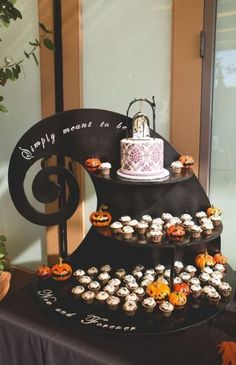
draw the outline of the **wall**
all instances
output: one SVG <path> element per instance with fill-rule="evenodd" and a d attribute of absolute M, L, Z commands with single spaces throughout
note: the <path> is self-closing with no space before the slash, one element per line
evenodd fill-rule
<path fill-rule="evenodd" d="M 41 261 L 45 259 L 45 228 L 33 224 L 25 220 L 16 210 L 9 195 L 7 177 L 8 165 L 11 154 L 15 145 L 22 134 L 32 125 L 41 120 L 41 106 L 39 70 L 33 60 L 27 60 L 24 64 L 24 71 L 20 77 L 16 82 L 9 81 L 5 87 L 1 87 L 1 92 L 5 99 L 5 104 L 8 110 L 8 114 L 0 113 L 0 126 L 1 130 L 0 137 L 0 232 L 6 235 L 8 239 L 7 246 L 12 263 L 21 265 L 30 268 L 35 268 Z M 0 52 L 1 58 L 5 56 L 17 60 L 22 57 L 24 48 L 27 50 L 29 41 L 33 41 L 38 35 L 38 4 L 37 0 L 17 0 L 17 6 L 22 13 L 23 19 L 12 23 L 8 29 L 1 28 L 1 33 Z M 26 188 L 28 192 L 29 182 L 34 175 L 34 171 L 31 171 Z"/>

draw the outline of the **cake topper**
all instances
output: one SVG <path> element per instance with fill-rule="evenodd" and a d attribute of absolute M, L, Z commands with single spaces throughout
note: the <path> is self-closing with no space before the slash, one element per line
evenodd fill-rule
<path fill-rule="evenodd" d="M 142 112 L 142 102 L 146 102 L 151 106 L 153 114 L 153 124 L 154 136 L 155 134 L 155 111 L 156 103 L 155 105 L 154 95 L 152 98 L 152 102 L 145 98 L 136 98 L 132 101 L 131 101 L 127 110 L 127 117 L 130 109 L 133 104 L 139 101 L 140 103 L 140 111 L 135 114 L 132 121 L 132 134 L 130 138 L 135 139 L 143 139 L 150 138 L 150 127 L 149 118 L 143 113 Z M 128 132 L 128 127 L 127 130 Z"/>

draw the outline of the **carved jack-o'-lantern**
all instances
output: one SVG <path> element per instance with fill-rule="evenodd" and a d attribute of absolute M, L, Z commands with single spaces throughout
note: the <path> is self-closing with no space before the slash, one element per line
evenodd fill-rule
<path fill-rule="evenodd" d="M 85 165 L 86 169 L 89 171 L 93 172 L 97 170 L 101 164 L 101 162 L 98 158 L 92 157 L 87 159 L 86 158 Z"/>
<path fill-rule="evenodd" d="M 54 280 L 61 281 L 67 280 L 72 274 L 72 269 L 70 265 L 62 262 L 62 258 L 59 258 L 59 263 L 54 265 L 51 269 L 52 277 Z"/>
<path fill-rule="evenodd" d="M 183 282 L 182 283 L 178 283 L 174 285 L 174 291 L 177 292 L 184 293 L 187 297 L 190 293 L 190 288 L 188 284 Z"/>
<path fill-rule="evenodd" d="M 146 290 L 147 294 L 155 299 L 155 300 L 160 301 L 164 300 L 166 296 L 167 296 L 170 294 L 170 290 L 169 286 L 164 283 L 160 282 L 161 281 L 157 281 L 147 286 Z"/>
<path fill-rule="evenodd" d="M 204 253 L 198 254 L 195 259 L 195 263 L 197 267 L 201 269 L 205 267 L 206 266 L 214 266 L 215 264 L 214 258 L 210 255 L 209 255 L 207 251 Z"/>
<path fill-rule="evenodd" d="M 109 225 L 111 223 L 112 219 L 112 215 L 107 211 L 104 209 L 107 209 L 107 206 L 103 205 L 102 204 L 98 210 L 99 211 L 94 212 L 90 214 L 90 221 L 94 227 L 105 227 Z"/>
<path fill-rule="evenodd" d="M 216 263 L 223 264 L 223 265 L 227 264 L 228 260 L 226 256 L 225 257 L 222 253 L 219 253 L 215 254 L 213 258 L 215 262 Z"/>
<path fill-rule="evenodd" d="M 41 265 L 43 266 L 39 266 L 37 270 L 36 275 L 41 278 L 47 278 L 51 276 L 51 271 L 50 267 L 49 267 L 45 265 Z"/>
<path fill-rule="evenodd" d="M 185 235 L 186 232 L 185 232 L 184 228 L 180 225 L 171 225 L 167 230 L 166 232 L 169 239 L 172 240 L 178 241 L 182 239 Z"/>
<path fill-rule="evenodd" d="M 221 209 L 218 208 L 213 206 L 213 205 L 207 209 L 207 215 L 208 217 L 213 216 L 220 216 L 222 213 Z"/>
<path fill-rule="evenodd" d="M 169 302 L 177 308 L 181 308 L 186 304 L 187 300 L 187 298 L 185 294 L 181 292 L 171 292 L 169 296 Z"/>

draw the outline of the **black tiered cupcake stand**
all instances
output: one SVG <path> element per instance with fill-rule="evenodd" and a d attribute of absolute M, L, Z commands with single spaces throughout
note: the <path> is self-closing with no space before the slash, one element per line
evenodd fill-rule
<path fill-rule="evenodd" d="M 15 147 L 9 166 L 9 187 L 13 202 L 20 213 L 31 222 L 47 226 L 57 224 L 64 224 L 76 209 L 79 199 L 79 188 L 73 172 L 63 166 L 45 167 L 36 175 L 32 185 L 34 196 L 43 203 L 51 202 L 60 196 L 62 192 L 59 184 L 49 179 L 53 175 L 59 175 L 67 185 L 68 195 L 64 206 L 54 213 L 45 214 L 34 209 L 29 202 L 24 191 L 24 179 L 29 168 L 37 161 L 53 155 L 67 157 L 78 162 L 83 166 L 87 157 L 98 156 L 103 161 L 110 161 L 112 165 L 111 175 L 105 178 L 97 173 L 90 173 L 97 197 L 97 206 L 104 204 L 108 205 L 114 221 L 127 214 L 139 220 L 145 213 L 157 218 L 164 212 L 169 212 L 176 217 L 188 211 L 193 217 L 196 212 L 207 209 L 211 204 L 194 174 L 190 173 L 177 176 L 170 173 L 170 178 L 164 181 L 133 181 L 120 178 L 115 174 L 120 165 L 120 140 L 125 137 L 127 125 L 132 121 L 125 116 L 112 112 L 94 109 L 81 109 L 61 113 L 43 120 L 28 130 Z M 171 317 L 165 318 L 157 309 L 152 313 L 146 313 L 139 308 L 133 316 L 128 316 L 122 309 L 112 310 L 101 304 L 85 304 L 71 295 L 71 288 L 76 285 L 74 277 L 62 282 L 57 282 L 51 278 L 43 280 L 36 277 L 32 284 L 34 294 L 40 304 L 50 313 L 72 325 L 79 325 L 87 328 L 115 334 L 161 334 L 185 329 L 205 323 L 217 315 L 227 303 L 222 300 L 218 306 L 213 306 L 204 301 L 198 302 L 190 299 L 184 309 L 174 311 Z M 220 235 L 223 227 L 219 226 L 210 237 L 193 240 L 189 237 L 179 243 L 168 242 L 165 238 L 160 244 L 153 243 L 148 239 L 141 240 L 137 234 L 130 240 L 114 235 L 109 228 L 99 228 L 91 227 L 88 233 L 76 250 L 65 260 L 72 265 L 74 271 L 78 268 L 85 269 L 92 266 L 100 267 L 109 263 L 114 271 L 122 267 L 131 272 L 133 267 L 141 263 L 148 269 L 160 263 L 171 269 L 171 281 L 173 281 L 173 264 L 175 260 L 180 260 L 187 264 L 193 264 L 196 255 L 207 250 L 211 255 L 221 251 Z M 168 142 L 164 141 L 165 168 L 169 167 L 171 163 L 179 157 L 178 153 Z M 228 265 L 225 280 L 229 282 L 234 292 L 233 271 Z M 158 134 L 154 135 L 161 138 Z"/>

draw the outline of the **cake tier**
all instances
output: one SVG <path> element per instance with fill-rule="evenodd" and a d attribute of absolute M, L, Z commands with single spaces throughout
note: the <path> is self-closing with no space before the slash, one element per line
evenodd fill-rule
<path fill-rule="evenodd" d="M 117 172 L 119 176 L 131 179 L 144 180 L 150 179 L 151 180 L 155 179 L 159 179 L 163 180 L 169 177 L 169 171 L 163 168 L 163 140 L 159 138 L 154 139 L 150 138 L 151 139 L 140 140 L 126 139 L 122 139 L 120 143 L 121 149 L 121 167 Z"/>

